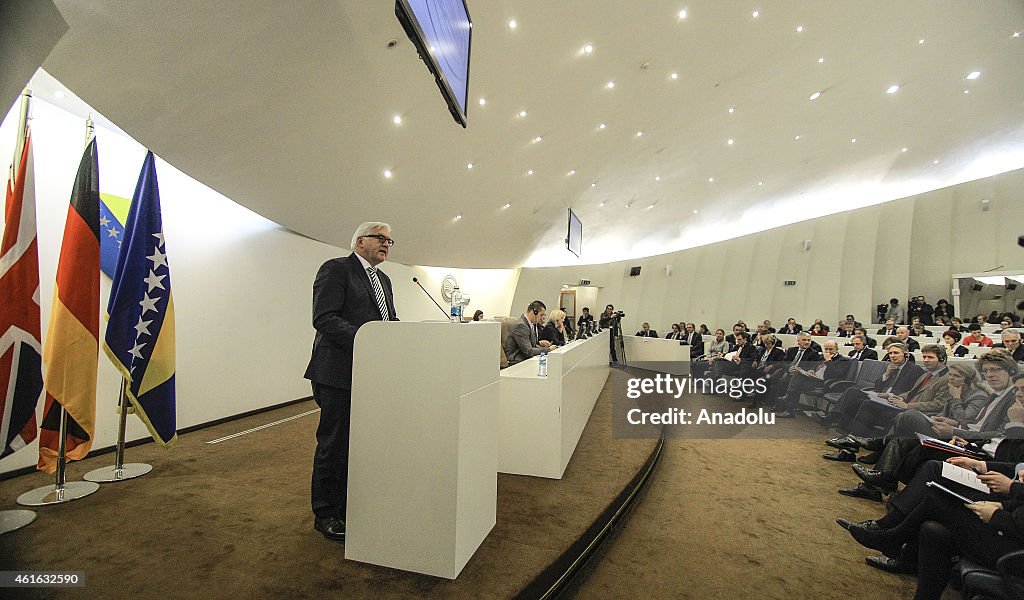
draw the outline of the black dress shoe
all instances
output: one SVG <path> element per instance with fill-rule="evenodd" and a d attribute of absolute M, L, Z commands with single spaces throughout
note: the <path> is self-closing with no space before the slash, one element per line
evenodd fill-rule
<path fill-rule="evenodd" d="M 855 540 L 862 545 L 868 548 L 881 551 L 886 557 L 894 557 L 898 556 L 903 543 L 892 537 L 888 530 L 875 529 L 873 530 L 861 527 L 854 524 L 848 530 Z"/>
<path fill-rule="evenodd" d="M 871 465 L 876 465 L 882 453 L 878 451 L 872 451 L 865 455 L 858 457 L 857 462 L 864 464 Z"/>
<path fill-rule="evenodd" d="M 860 448 L 859 444 L 849 436 L 844 437 L 838 437 L 830 439 L 825 442 L 828 445 L 841 450 L 845 449 L 857 452 Z"/>
<path fill-rule="evenodd" d="M 328 539 L 342 542 L 345 538 L 346 529 L 345 522 L 341 519 L 337 517 L 315 517 L 314 522 L 314 528 L 323 534 Z"/>
<path fill-rule="evenodd" d="M 893 489 L 894 485 L 888 476 L 883 472 L 866 467 L 860 464 L 855 464 L 851 466 L 854 473 L 866 483 L 875 488 L 886 490 Z"/>
<path fill-rule="evenodd" d="M 854 462 L 856 458 L 855 452 L 847 449 L 843 449 L 831 454 L 823 454 L 822 457 L 827 460 L 842 462 Z"/>
<path fill-rule="evenodd" d="M 883 450 L 885 445 L 884 438 L 869 438 L 850 436 L 853 439 L 863 448 L 870 451 L 879 451 Z"/>
<path fill-rule="evenodd" d="M 890 573 L 903 574 L 916 574 L 917 570 L 916 565 L 905 562 L 901 559 L 897 558 L 889 558 L 885 556 L 870 556 L 865 559 L 868 565 Z"/>
<path fill-rule="evenodd" d="M 876 521 L 872 520 L 867 520 L 859 522 L 853 522 L 847 519 L 842 518 L 838 518 L 834 521 L 845 529 L 849 529 L 850 526 L 855 525 L 870 529 L 880 529 Z"/>
<path fill-rule="evenodd" d="M 838 493 L 847 496 L 869 500 L 881 503 L 883 501 L 882 492 L 864 483 L 860 483 L 855 488 L 845 488 L 838 490 Z"/>

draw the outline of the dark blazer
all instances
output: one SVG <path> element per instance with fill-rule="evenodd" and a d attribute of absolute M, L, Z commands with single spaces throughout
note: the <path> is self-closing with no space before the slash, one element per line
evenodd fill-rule
<path fill-rule="evenodd" d="M 827 382 L 835 380 L 844 380 L 850 371 L 850 365 L 853 359 L 838 354 L 830 360 L 825 362 L 825 370 L 823 376 L 823 381 Z"/>
<path fill-rule="evenodd" d="M 808 348 L 804 353 L 800 362 L 796 365 L 806 369 L 806 363 L 811 362 L 821 361 L 822 357 L 820 353 L 812 348 Z M 799 346 L 794 346 L 787 349 L 783 358 L 784 363 L 784 367 L 789 368 L 796 357 L 799 350 Z"/>
<path fill-rule="evenodd" d="M 682 339 L 683 343 L 688 345 L 695 346 L 699 346 L 703 347 L 703 337 L 696 331 L 691 334 L 684 332 Z"/>
<path fill-rule="evenodd" d="M 659 337 L 656 331 L 651 328 L 648 332 L 644 333 L 642 329 L 635 334 L 637 337 L 655 337 L 655 338 Z"/>
<path fill-rule="evenodd" d="M 347 257 L 328 260 L 319 268 L 313 286 L 312 322 L 316 331 L 311 358 L 305 372 L 304 377 L 316 383 L 351 390 L 354 338 L 359 327 L 368 322 L 382 319 L 370 281 L 357 256 L 353 253 Z M 377 274 L 385 295 L 386 304 L 392 320 L 398 320 L 394 305 L 392 285 L 388 276 L 378 268 Z"/>
<path fill-rule="evenodd" d="M 1012 354 L 1013 359 L 1017 362 L 1024 362 L 1024 344 L 1020 344 L 1017 348 Z M 1006 349 L 1004 344 L 1000 343 L 994 343 L 991 348 L 999 348 Z"/>
<path fill-rule="evenodd" d="M 665 335 L 665 339 L 673 339 L 682 340 L 685 334 L 681 333 L 673 332 L 671 332 Z"/>
<path fill-rule="evenodd" d="M 862 361 L 865 360 L 878 360 L 878 355 L 876 350 L 870 348 L 866 348 L 862 351 L 858 360 Z M 853 357 L 856 353 L 856 350 L 851 350 L 848 354 L 849 357 Z"/>
<path fill-rule="evenodd" d="M 895 395 L 899 395 L 911 390 L 917 380 L 925 371 L 919 366 L 907 361 L 898 375 L 894 380 L 883 380 L 884 372 L 874 384 L 873 389 L 877 391 L 886 391 Z"/>
<path fill-rule="evenodd" d="M 759 374 L 763 374 L 763 367 L 771 364 L 780 363 L 784 360 L 785 352 L 777 346 L 772 348 L 770 352 L 766 352 L 765 346 L 760 348 L 756 358 L 755 368 L 754 370 Z"/>
<path fill-rule="evenodd" d="M 540 335 L 540 340 L 546 340 L 560 346 L 565 344 L 565 336 L 555 328 L 554 324 L 549 322 L 544 327 Z"/>
<path fill-rule="evenodd" d="M 897 335 L 896 334 L 896 327 L 891 330 L 887 330 L 884 328 L 879 328 L 876 333 L 880 335 L 884 335 L 888 337 Z"/>
<path fill-rule="evenodd" d="M 591 322 L 595 321 L 593 315 L 588 314 L 586 315 L 582 315 L 578 318 L 577 322 L 577 326 L 581 329 L 583 329 L 585 323 Z"/>

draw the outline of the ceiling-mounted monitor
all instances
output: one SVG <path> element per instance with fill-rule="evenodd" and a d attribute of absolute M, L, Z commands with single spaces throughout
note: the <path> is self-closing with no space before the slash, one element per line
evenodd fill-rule
<path fill-rule="evenodd" d="M 566 240 L 566 245 L 567 249 L 578 257 L 581 257 L 582 241 L 582 223 L 578 216 L 569 208 L 568 215 L 568 232 Z"/>
<path fill-rule="evenodd" d="M 452 115 L 464 128 L 467 124 L 468 86 L 472 23 L 465 0 L 396 0 L 395 13 L 411 41 L 435 78 Z"/>

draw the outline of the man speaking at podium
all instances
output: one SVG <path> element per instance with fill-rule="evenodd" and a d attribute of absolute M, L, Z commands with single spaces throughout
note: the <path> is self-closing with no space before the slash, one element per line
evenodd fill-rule
<path fill-rule="evenodd" d="M 354 338 L 359 327 L 370 320 L 398 320 L 394 306 L 392 286 L 389 276 L 375 268 L 386 259 L 394 241 L 390 236 L 390 225 L 380 222 L 366 222 L 358 227 L 352 238 L 353 253 L 347 257 L 328 260 L 320 267 L 313 285 L 313 325 L 316 331 L 311 358 L 304 377 L 311 380 L 314 400 L 321 409 L 319 425 L 316 433 L 317 445 L 313 461 L 311 496 L 315 529 L 329 539 L 344 540 L 347 491 L 352 372 Z"/>

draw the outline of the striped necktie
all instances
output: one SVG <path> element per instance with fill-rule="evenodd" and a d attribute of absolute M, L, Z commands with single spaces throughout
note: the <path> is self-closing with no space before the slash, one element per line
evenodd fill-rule
<path fill-rule="evenodd" d="M 377 275 L 377 271 L 376 268 L 371 266 L 366 269 L 370 280 L 381 316 L 383 321 L 389 321 L 390 319 L 384 292 Z"/>

